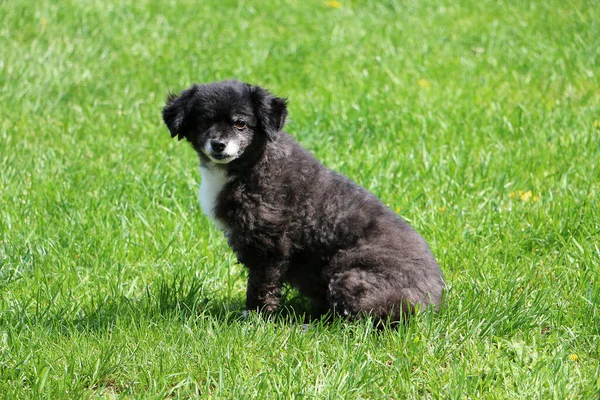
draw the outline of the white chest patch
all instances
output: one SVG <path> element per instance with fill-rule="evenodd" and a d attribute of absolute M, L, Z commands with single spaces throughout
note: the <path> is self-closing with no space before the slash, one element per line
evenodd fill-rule
<path fill-rule="evenodd" d="M 224 186 L 228 181 L 225 171 L 219 168 L 211 168 L 200 166 L 201 180 L 199 195 L 199 202 L 204 213 L 212 220 L 213 220 L 219 229 L 224 230 L 225 226 L 221 221 L 216 219 L 215 212 L 215 207 L 217 198 Z"/>

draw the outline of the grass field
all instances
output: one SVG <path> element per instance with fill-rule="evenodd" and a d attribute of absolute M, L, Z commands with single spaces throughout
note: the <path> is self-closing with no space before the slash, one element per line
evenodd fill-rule
<path fill-rule="evenodd" d="M 199 1 L 12 1 L 0 2 L 0 398 L 187 398 L 196 396 L 222 398 L 482 398 L 599 399 L 600 392 L 600 3 L 596 0 L 457 0 L 254 2 L 223 0 Z M 304 301 L 288 290 L 286 308 L 275 321 L 242 318 L 246 274 L 215 227 L 203 216 L 195 198 L 199 179 L 196 155 L 187 144 L 171 140 L 160 116 L 167 90 L 178 91 L 193 83 L 235 78 L 264 86 L 290 99 L 287 130 L 328 165 L 371 190 L 426 236 L 444 271 L 449 287 L 444 308 L 438 315 L 422 314 L 397 330 L 375 333 L 368 322 L 312 324 L 306 333 L 301 328 Z"/>

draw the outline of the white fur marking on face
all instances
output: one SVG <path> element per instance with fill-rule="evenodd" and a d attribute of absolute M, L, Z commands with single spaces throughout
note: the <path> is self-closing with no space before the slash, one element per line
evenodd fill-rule
<path fill-rule="evenodd" d="M 236 140 L 230 140 L 227 144 L 223 154 L 225 154 L 232 157 L 236 157 L 238 154 L 240 147 L 240 143 Z"/>
<path fill-rule="evenodd" d="M 226 146 L 222 154 L 227 157 L 222 159 L 217 159 L 213 157 L 213 150 L 209 140 L 204 144 L 204 153 L 216 164 L 226 164 L 239 156 L 240 144 L 239 140 L 232 139 L 228 141 Z"/>
<path fill-rule="evenodd" d="M 202 166 L 201 165 L 200 170 L 202 180 L 200 186 L 199 195 L 198 195 L 200 204 L 203 211 L 210 219 L 214 221 L 217 226 L 220 230 L 225 230 L 225 226 L 222 221 L 218 220 L 215 215 L 215 207 L 218 195 L 228 181 L 225 171 L 219 168 L 213 168 Z"/>

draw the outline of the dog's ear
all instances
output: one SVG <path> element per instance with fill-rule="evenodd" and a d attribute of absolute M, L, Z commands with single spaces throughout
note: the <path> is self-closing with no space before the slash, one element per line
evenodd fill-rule
<path fill-rule="evenodd" d="M 284 125 L 287 115 L 287 100 L 285 99 L 274 96 L 266 90 L 259 87 L 253 87 L 252 95 L 252 99 L 259 126 L 259 127 L 266 135 L 269 140 L 274 141 Z"/>
<path fill-rule="evenodd" d="M 185 90 L 179 95 L 172 93 L 168 94 L 165 107 L 163 109 L 163 119 L 171 134 L 172 139 L 173 138 L 178 135 L 178 140 L 182 140 L 186 135 L 188 118 L 192 108 L 192 101 L 198 89 L 196 84 L 190 88 Z"/>

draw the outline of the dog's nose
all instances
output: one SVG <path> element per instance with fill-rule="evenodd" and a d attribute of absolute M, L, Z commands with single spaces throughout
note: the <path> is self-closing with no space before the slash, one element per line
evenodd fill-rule
<path fill-rule="evenodd" d="M 210 143 L 212 150 L 217 153 L 220 153 L 225 149 L 226 145 L 223 141 L 217 140 L 212 140 Z"/>

